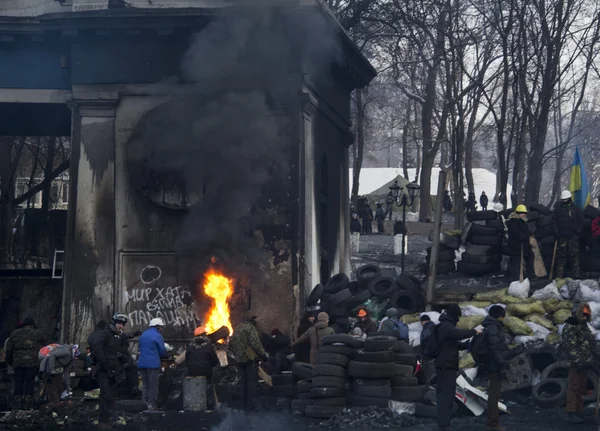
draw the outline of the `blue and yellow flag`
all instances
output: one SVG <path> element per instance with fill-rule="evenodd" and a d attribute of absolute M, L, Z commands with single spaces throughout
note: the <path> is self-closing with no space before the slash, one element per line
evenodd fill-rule
<path fill-rule="evenodd" d="M 589 187 L 583 161 L 582 161 L 578 147 L 576 147 L 574 158 L 571 171 L 569 189 L 573 196 L 573 203 L 578 207 L 582 209 L 586 207 L 590 204 L 591 198 Z"/>

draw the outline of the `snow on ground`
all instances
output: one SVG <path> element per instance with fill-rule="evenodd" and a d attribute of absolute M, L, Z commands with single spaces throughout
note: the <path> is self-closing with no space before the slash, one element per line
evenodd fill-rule
<path fill-rule="evenodd" d="M 391 181 L 399 175 L 403 177 L 403 170 L 400 168 L 361 168 L 359 184 L 359 195 L 367 195 Z M 475 168 L 473 171 L 475 193 L 478 199 L 483 190 L 489 195 L 491 200 L 495 194 L 496 182 L 496 173 L 490 171 L 482 168 Z M 432 172 L 431 185 L 430 193 L 437 196 L 437 185 L 440 168 L 434 168 Z M 415 168 L 408 169 L 409 179 L 414 180 L 416 172 Z M 508 184 L 507 191 L 509 197 L 513 188 Z M 352 168 L 349 171 L 350 185 L 352 182 Z M 468 192 L 466 188 L 464 192 Z"/>

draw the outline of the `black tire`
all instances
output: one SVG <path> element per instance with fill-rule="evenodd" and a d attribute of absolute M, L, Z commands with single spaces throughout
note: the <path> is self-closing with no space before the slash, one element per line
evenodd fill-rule
<path fill-rule="evenodd" d="M 115 400 L 115 406 L 116 410 L 131 413 L 139 413 L 144 411 L 148 409 L 148 407 L 146 403 L 142 401 L 138 400 Z"/>
<path fill-rule="evenodd" d="M 390 386 L 391 384 L 391 380 L 389 379 L 354 379 L 353 381 L 353 385 L 356 386 Z"/>
<path fill-rule="evenodd" d="M 551 246 L 553 247 L 556 240 L 555 236 L 553 234 L 552 236 L 548 236 L 540 239 L 538 239 L 538 244 L 541 246 L 548 245 L 546 246 Z"/>
<path fill-rule="evenodd" d="M 485 226 L 487 227 L 496 229 L 501 232 L 504 230 L 504 224 L 502 220 L 498 218 L 499 219 L 490 220 L 486 221 L 486 225 Z"/>
<path fill-rule="evenodd" d="M 318 353 L 321 354 L 327 353 L 328 354 L 337 354 L 344 355 L 351 358 L 354 353 L 354 349 L 351 348 L 345 345 L 324 345 L 319 348 Z"/>
<path fill-rule="evenodd" d="M 349 361 L 348 371 L 349 375 L 355 378 L 378 379 L 386 379 L 392 377 L 395 373 L 394 364 L 388 363 L 369 363 L 353 361 Z"/>
<path fill-rule="evenodd" d="M 377 265 L 373 265 L 369 264 L 370 265 L 365 265 L 361 267 L 356 270 L 356 278 L 359 285 L 364 288 L 367 288 L 371 280 L 380 276 L 380 269 Z"/>
<path fill-rule="evenodd" d="M 351 281 L 348 286 L 348 289 L 354 294 L 359 291 L 360 291 L 361 287 L 358 281 Z"/>
<path fill-rule="evenodd" d="M 313 405 L 318 406 L 345 406 L 347 405 L 347 401 L 346 397 L 339 397 L 337 398 L 317 398 L 313 399 Z"/>
<path fill-rule="evenodd" d="M 536 220 L 536 225 L 538 229 L 553 225 L 553 219 L 552 215 L 545 215 Z"/>
<path fill-rule="evenodd" d="M 374 332 L 367 335 L 367 338 L 369 338 L 377 336 L 384 336 L 391 337 L 397 340 L 399 339 L 400 335 L 399 331 L 395 330 L 382 330 L 380 331 Z M 408 313 L 403 313 L 406 314 Z"/>
<path fill-rule="evenodd" d="M 426 405 L 422 403 L 415 403 L 415 416 L 420 417 L 432 418 L 436 418 L 437 416 L 437 410 L 436 406 Z"/>
<path fill-rule="evenodd" d="M 301 393 L 298 394 L 298 399 L 307 400 L 312 400 L 312 398 L 310 396 L 310 390 L 309 392 Z"/>
<path fill-rule="evenodd" d="M 308 363 L 300 362 L 295 362 L 292 366 L 292 374 L 300 380 L 310 380 L 312 377 L 312 373 L 313 365 Z"/>
<path fill-rule="evenodd" d="M 288 385 L 286 386 L 273 386 L 269 388 L 269 394 L 271 397 L 282 398 L 296 398 L 298 394 L 297 385 Z"/>
<path fill-rule="evenodd" d="M 394 365 L 394 376 L 396 376 L 409 377 L 413 375 L 414 367 L 409 365 L 395 364 Z"/>
<path fill-rule="evenodd" d="M 529 210 L 538 212 L 542 215 L 551 215 L 553 211 L 546 206 L 542 204 L 536 203 L 529 203 L 531 204 L 527 204 L 527 206 Z"/>
<path fill-rule="evenodd" d="M 457 264 L 458 273 L 459 272 L 466 275 L 476 276 L 499 273 L 501 272 L 501 263 L 499 262 L 482 265 L 472 264 L 460 261 Z"/>
<path fill-rule="evenodd" d="M 312 378 L 316 377 L 329 376 L 345 378 L 346 376 L 346 371 L 344 367 L 334 365 L 330 365 L 320 364 L 322 365 L 317 365 L 313 367 L 312 372 Z"/>
<path fill-rule="evenodd" d="M 293 414 L 300 414 L 304 415 L 306 410 L 306 406 L 312 405 L 312 400 L 297 399 L 291 401 L 291 410 Z"/>
<path fill-rule="evenodd" d="M 333 306 L 337 306 L 343 303 L 349 299 L 353 296 L 351 291 L 349 291 L 351 290 L 347 288 L 342 290 L 335 294 L 333 294 L 329 300 Z"/>
<path fill-rule="evenodd" d="M 460 247 L 460 239 L 447 233 L 442 231 L 440 234 L 440 244 L 441 244 L 451 249 L 456 250 Z"/>
<path fill-rule="evenodd" d="M 465 252 L 461 256 L 461 261 L 470 264 L 485 265 L 498 262 L 501 262 L 502 258 L 502 254 L 493 255 L 487 256 L 489 255 L 472 255 Z"/>
<path fill-rule="evenodd" d="M 332 295 L 345 289 L 348 287 L 350 281 L 347 275 L 343 273 L 339 273 L 330 278 L 325 287 L 324 292 L 327 294 Z"/>
<path fill-rule="evenodd" d="M 334 388 L 321 387 L 317 388 L 312 388 L 310 394 L 312 398 L 332 398 L 343 397 L 345 396 L 345 392 L 343 388 Z"/>
<path fill-rule="evenodd" d="M 449 252 L 441 253 L 438 256 L 438 263 L 443 262 L 449 262 L 454 261 L 456 257 L 454 249 Z M 430 254 L 426 254 L 426 263 L 430 264 L 431 258 Z"/>
<path fill-rule="evenodd" d="M 535 238 L 539 240 L 540 239 L 545 237 L 554 236 L 555 232 L 553 227 L 554 226 L 551 225 L 540 228 L 536 228 L 535 234 Z"/>
<path fill-rule="evenodd" d="M 534 386 L 531 394 L 533 402 L 539 407 L 552 408 L 562 407 L 566 404 L 567 390 L 567 385 L 564 379 L 553 378 L 542 380 Z"/>
<path fill-rule="evenodd" d="M 345 355 L 332 353 L 323 353 L 319 352 L 317 356 L 317 364 L 320 365 L 324 364 L 327 365 L 335 365 L 343 367 L 346 367 L 349 361 L 349 357 Z"/>
<path fill-rule="evenodd" d="M 587 394 L 582 397 L 584 403 L 596 402 L 597 397 L 597 392 L 599 389 L 599 384 L 600 384 L 598 375 L 592 372 L 588 372 L 586 383 L 586 392 Z"/>
<path fill-rule="evenodd" d="M 297 383 L 298 393 L 306 393 L 311 391 L 312 385 L 310 380 L 302 380 Z"/>
<path fill-rule="evenodd" d="M 384 398 L 389 399 L 391 395 L 392 391 L 391 386 L 353 386 L 353 394 L 360 397 L 365 397 Z"/>
<path fill-rule="evenodd" d="M 418 307 L 418 302 L 417 293 L 406 290 L 400 290 L 393 295 L 390 299 L 389 306 L 398 309 L 403 309 L 408 310 L 408 313 L 411 314 L 416 312 Z M 454 262 L 450 262 L 453 267 L 454 267 Z"/>
<path fill-rule="evenodd" d="M 385 299 L 390 297 L 398 290 L 398 286 L 393 278 L 385 277 L 379 277 L 372 280 L 369 284 L 369 290 L 371 293 L 371 295 L 381 299 Z"/>
<path fill-rule="evenodd" d="M 357 339 L 352 336 L 348 334 L 335 334 L 333 335 L 328 335 L 323 337 L 321 341 L 323 346 L 324 345 L 343 344 L 353 349 L 358 349 L 363 347 L 364 343 L 362 340 Z"/>
<path fill-rule="evenodd" d="M 470 243 L 474 245 L 491 246 L 498 246 L 498 247 L 502 245 L 502 238 L 498 235 L 494 236 L 475 236 L 471 237 L 470 242 Z"/>
<path fill-rule="evenodd" d="M 393 351 L 394 348 L 397 341 L 398 340 L 392 337 L 380 336 L 373 336 L 367 338 L 364 343 L 364 350 L 367 352 L 374 352 Z"/>
<path fill-rule="evenodd" d="M 371 292 L 367 289 L 363 289 L 365 290 L 360 291 L 353 296 L 349 299 L 346 302 L 347 307 L 351 310 L 361 305 L 366 301 L 372 297 Z"/>
<path fill-rule="evenodd" d="M 447 262 L 438 262 L 437 267 L 437 274 L 443 274 L 455 272 L 456 270 L 455 262 L 453 261 L 449 261 Z"/>
<path fill-rule="evenodd" d="M 409 402 L 419 402 L 424 400 L 425 396 L 429 389 L 429 386 L 422 385 L 420 386 L 402 386 L 392 387 L 391 399 L 396 401 Z"/>
<path fill-rule="evenodd" d="M 540 376 L 540 381 L 554 378 L 567 379 L 568 377 L 568 371 L 569 369 L 568 362 L 564 361 L 559 361 L 554 363 L 553 363 L 547 367 L 543 370 Z"/>
<path fill-rule="evenodd" d="M 416 356 L 413 354 L 406 354 L 396 353 L 394 356 L 394 362 L 397 364 L 401 365 L 405 365 L 413 367 L 413 369 L 416 364 Z"/>
<path fill-rule="evenodd" d="M 329 312 L 330 318 L 343 317 L 347 317 L 349 313 L 345 304 L 343 304 L 336 306 L 332 306 L 329 308 Z"/>
<path fill-rule="evenodd" d="M 400 289 L 403 290 L 415 292 L 420 292 L 420 284 L 419 280 L 412 277 L 404 274 L 397 275 L 396 282 Z M 449 251 L 453 253 L 453 256 L 455 256 L 454 250 L 447 249 L 443 246 L 440 250 L 440 252 L 445 251 Z M 453 257 L 452 261 L 455 258 Z"/>
<path fill-rule="evenodd" d="M 600 216 L 600 209 L 594 207 L 590 205 L 588 205 L 583 211 L 583 216 L 588 219 L 592 220 Z"/>
<path fill-rule="evenodd" d="M 485 236 L 489 236 L 494 237 L 499 236 L 500 231 L 496 228 L 482 225 L 473 224 L 471 228 L 469 234 L 470 232 L 469 238 L 477 236 L 478 237 Z"/>
<path fill-rule="evenodd" d="M 351 405 L 355 407 L 376 407 L 387 408 L 388 404 L 389 404 L 389 400 L 385 398 L 363 397 L 356 396 L 352 396 L 351 401 Z"/>
<path fill-rule="evenodd" d="M 485 245 L 467 244 L 465 247 L 465 253 L 473 255 L 496 255 L 500 253 L 500 247 L 495 246 Z"/>
<path fill-rule="evenodd" d="M 497 218 L 497 213 L 491 210 L 487 210 L 485 211 L 475 211 L 467 212 L 467 220 L 471 222 L 482 221 L 492 220 L 496 218 Z"/>
<path fill-rule="evenodd" d="M 311 385 L 311 389 L 324 387 L 329 388 L 333 388 L 344 389 L 346 384 L 346 379 L 340 377 L 322 376 L 320 377 L 313 377 Z"/>
<path fill-rule="evenodd" d="M 321 284 L 317 284 L 306 299 L 306 306 L 313 307 L 311 306 L 316 306 L 318 302 L 321 298 L 324 292 L 325 287 Z"/>
<path fill-rule="evenodd" d="M 389 363 L 394 361 L 395 356 L 393 351 L 378 351 L 374 352 L 366 351 L 363 349 L 359 349 L 354 352 L 352 359 L 358 362 L 383 363 Z"/>
<path fill-rule="evenodd" d="M 527 215 L 527 219 L 529 223 L 535 223 L 537 220 L 543 216 L 544 215 L 536 211 L 528 210 Z"/>
<path fill-rule="evenodd" d="M 393 376 L 391 379 L 391 385 L 394 387 L 416 386 L 418 385 L 418 378 L 413 376 L 409 377 L 399 376 Z"/>
<path fill-rule="evenodd" d="M 293 374 L 288 372 L 288 373 L 277 374 L 273 374 L 272 377 L 272 383 L 274 386 L 291 385 L 295 384 L 296 380 L 293 375 Z"/>
<path fill-rule="evenodd" d="M 401 340 L 396 343 L 394 347 L 394 352 L 402 354 L 414 354 L 414 348 L 411 346 L 405 341 Z"/>
<path fill-rule="evenodd" d="M 326 419 L 336 415 L 342 412 L 344 408 L 343 406 L 325 406 L 307 405 L 305 411 L 305 415 L 309 417 Z"/>

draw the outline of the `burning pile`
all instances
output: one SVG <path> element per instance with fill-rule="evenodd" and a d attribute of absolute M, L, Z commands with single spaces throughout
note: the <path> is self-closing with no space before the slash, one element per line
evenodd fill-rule
<path fill-rule="evenodd" d="M 228 302 L 233 294 L 233 280 L 228 278 L 211 268 L 204 276 L 204 280 L 203 291 L 206 296 L 212 298 L 212 303 L 210 308 L 205 317 L 204 325 L 207 333 L 211 333 L 215 332 L 224 326 L 229 330 L 229 335 L 233 334 L 233 328 L 230 319 L 230 311 Z"/>

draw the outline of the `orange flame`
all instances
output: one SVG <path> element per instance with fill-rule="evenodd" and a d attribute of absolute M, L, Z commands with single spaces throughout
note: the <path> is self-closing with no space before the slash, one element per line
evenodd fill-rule
<path fill-rule="evenodd" d="M 233 293 L 233 280 L 222 275 L 211 269 L 205 275 L 205 279 L 203 287 L 206 295 L 214 300 L 206 316 L 204 325 L 207 333 L 212 333 L 225 326 L 230 330 L 230 336 L 234 332 L 230 320 L 230 312 L 228 302 Z"/>

